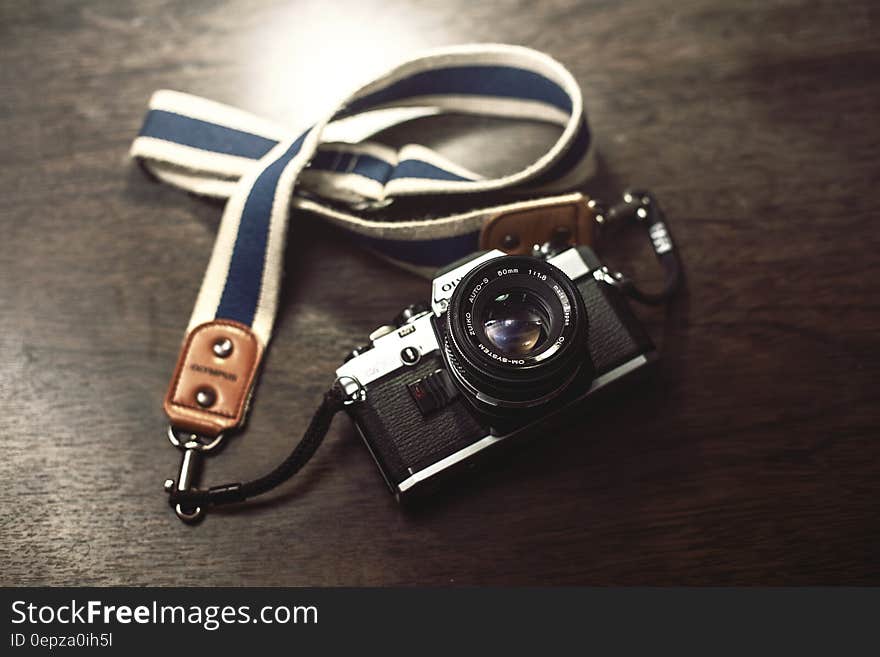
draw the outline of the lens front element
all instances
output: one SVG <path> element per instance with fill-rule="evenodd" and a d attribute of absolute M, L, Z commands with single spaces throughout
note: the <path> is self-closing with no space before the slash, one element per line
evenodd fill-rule
<path fill-rule="evenodd" d="M 541 301 L 532 292 L 525 290 L 515 290 L 500 294 L 486 307 L 483 325 L 487 339 L 503 353 L 508 356 L 525 356 L 542 346 L 548 337 L 550 321 Z"/>

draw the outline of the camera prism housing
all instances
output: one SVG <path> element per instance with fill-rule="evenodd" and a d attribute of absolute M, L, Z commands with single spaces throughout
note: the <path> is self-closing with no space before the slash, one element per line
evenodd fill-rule
<path fill-rule="evenodd" d="M 655 347 L 631 310 L 616 281 L 588 246 L 569 247 L 550 257 L 509 256 L 498 250 L 480 254 L 449 267 L 434 278 L 431 308 L 411 306 L 403 311 L 394 325 L 382 326 L 371 334 L 369 343 L 354 350 L 337 372 L 339 382 L 357 402 L 346 407 L 392 493 L 402 502 L 432 489 L 450 475 L 472 465 L 499 448 L 539 434 L 551 423 L 583 409 L 585 402 L 614 384 L 633 379 L 657 358 Z"/>

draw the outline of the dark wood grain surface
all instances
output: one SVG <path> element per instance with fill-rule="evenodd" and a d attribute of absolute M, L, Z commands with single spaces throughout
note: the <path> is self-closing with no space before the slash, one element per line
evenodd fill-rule
<path fill-rule="evenodd" d="M 346 0 L 339 2 L 5 2 L 0 5 L 0 469 L 0 584 L 265 585 L 508 584 L 880 584 L 880 447 L 878 439 L 880 184 L 880 12 L 874 2 L 672 0 L 511 2 Z M 308 124 L 357 83 L 425 47 L 471 41 L 515 42 L 547 51 L 567 65 L 582 85 L 600 153 L 600 174 L 585 190 L 608 199 L 633 182 L 660 195 L 687 264 L 687 290 L 671 308 L 638 312 L 663 350 L 664 362 L 651 385 L 585 413 L 577 425 L 500 459 L 491 470 L 454 486 L 419 509 L 405 513 L 390 497 L 347 418 L 337 417 L 325 446 L 301 475 L 265 502 L 213 514 L 198 527 L 183 526 L 170 512 L 160 485 L 177 471 L 179 455 L 166 441 L 161 401 L 208 257 L 221 207 L 148 180 L 126 157 L 152 90 L 169 87 L 227 102 L 299 128 Z M 275 465 L 307 422 L 342 355 L 406 304 L 427 298 L 428 284 L 352 247 L 343 236 L 314 220 L 298 217 L 289 247 L 285 296 L 248 430 L 207 466 L 206 483 L 250 478 Z M 429 128 L 428 143 L 489 170 L 509 166 L 505 144 L 518 140 L 541 149 L 544 137 L 490 124 L 479 135 L 463 135 L 453 122 Z M 640 235 L 607 247 L 607 260 L 646 279 L 657 274 Z"/>

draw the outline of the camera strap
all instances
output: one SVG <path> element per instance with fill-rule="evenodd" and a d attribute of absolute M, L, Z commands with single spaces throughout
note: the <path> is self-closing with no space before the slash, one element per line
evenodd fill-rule
<path fill-rule="evenodd" d="M 540 236 L 528 234 L 522 245 L 509 243 L 510 232 L 499 229 L 499 217 L 512 226 L 538 212 L 557 217 L 573 240 L 590 241 L 586 200 L 581 194 L 546 196 L 574 188 L 593 173 L 592 141 L 578 84 L 564 66 L 540 52 L 518 46 L 483 44 L 446 48 L 406 61 L 360 88 L 305 131 L 297 133 L 243 111 L 196 96 L 167 90 L 156 91 L 130 153 L 157 179 L 195 194 L 227 200 L 216 239 L 163 406 L 170 420 L 169 441 L 184 451 L 179 480 L 165 482 L 178 515 L 186 521 L 200 518 L 204 505 L 238 500 L 266 490 L 293 473 L 313 453 L 343 398 L 334 388 L 327 395 L 301 444 L 279 471 L 250 484 L 220 487 L 214 492 L 191 490 L 201 455 L 219 446 L 225 433 L 243 425 L 262 358 L 270 339 L 278 302 L 290 213 L 312 212 L 337 225 L 367 247 L 402 266 L 425 274 L 480 248 L 531 246 Z M 512 174 L 494 178 L 485 177 L 418 143 L 393 149 L 371 138 L 377 131 L 417 118 L 452 113 L 558 125 L 561 135 L 546 152 Z M 458 208 L 449 214 L 424 218 L 380 216 L 391 204 L 443 194 L 443 207 Z M 517 200 L 498 200 L 498 192 L 512 193 Z"/>

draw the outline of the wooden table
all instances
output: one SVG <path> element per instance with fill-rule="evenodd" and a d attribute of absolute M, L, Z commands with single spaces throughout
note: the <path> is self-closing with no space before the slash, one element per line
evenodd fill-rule
<path fill-rule="evenodd" d="M 88 2 L 6 3 L 0 11 L 0 423 L 0 584 L 269 585 L 512 584 L 824 584 L 880 582 L 880 462 L 878 397 L 880 120 L 880 15 L 876 3 L 669 1 L 504 3 L 347 0 L 334 3 Z M 161 401 L 212 244 L 221 207 L 149 180 L 126 156 L 150 95 L 156 88 L 173 88 L 227 102 L 298 127 L 308 124 L 357 83 L 425 47 L 472 41 L 516 42 L 549 52 L 568 66 L 582 85 L 600 156 L 600 172 L 585 191 L 610 199 L 630 183 L 651 187 L 663 202 L 687 264 L 687 290 L 669 308 L 638 312 L 663 350 L 663 363 L 651 385 L 587 412 L 576 426 L 517 451 L 413 511 L 402 511 L 388 494 L 348 418 L 337 418 L 325 445 L 301 475 L 265 502 L 213 514 L 197 527 L 184 526 L 171 513 L 160 485 L 177 471 L 179 455 L 166 441 Z M 300 434 L 344 353 L 406 304 L 428 298 L 427 282 L 386 265 L 316 220 L 298 217 L 289 248 L 285 296 L 248 430 L 207 466 L 205 483 L 250 478 L 274 466 Z M 489 172 L 511 169 L 503 144 L 517 138 L 540 149 L 548 137 L 487 123 L 476 137 L 454 120 L 430 126 L 428 142 Z M 610 262 L 645 280 L 658 277 L 642 235 L 631 235 L 603 251 Z M 407 139 L 407 130 L 387 136 L 392 144 Z"/>

